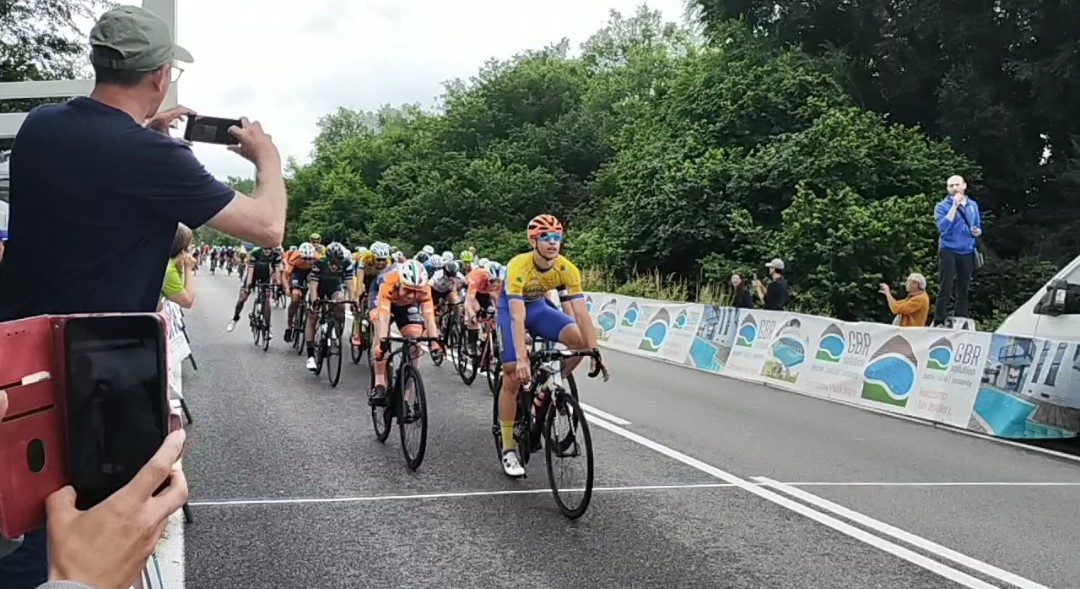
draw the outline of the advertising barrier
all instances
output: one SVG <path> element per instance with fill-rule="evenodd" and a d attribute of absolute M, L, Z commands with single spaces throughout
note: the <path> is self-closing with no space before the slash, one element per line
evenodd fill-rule
<path fill-rule="evenodd" d="M 605 293 L 588 293 L 587 306 L 597 328 L 601 344 L 615 350 L 690 366 L 695 369 L 820 397 L 1009 438 L 1073 438 L 1080 429 L 1080 342 L 1058 342 L 973 331 L 927 328 L 903 328 L 879 323 L 848 322 L 805 314 L 658 301 Z"/>

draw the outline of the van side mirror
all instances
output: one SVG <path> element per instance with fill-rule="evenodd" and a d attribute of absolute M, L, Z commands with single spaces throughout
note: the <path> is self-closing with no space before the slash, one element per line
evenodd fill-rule
<path fill-rule="evenodd" d="M 1070 284 L 1063 279 L 1055 279 L 1049 283 L 1045 293 L 1035 306 L 1034 313 L 1044 315 L 1056 316 L 1064 314 L 1080 314 L 1080 285 Z"/>

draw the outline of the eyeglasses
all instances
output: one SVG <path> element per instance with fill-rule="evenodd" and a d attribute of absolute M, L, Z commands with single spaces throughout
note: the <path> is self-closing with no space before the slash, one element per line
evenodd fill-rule
<path fill-rule="evenodd" d="M 171 73 L 170 75 L 171 83 L 175 83 L 178 82 L 185 70 L 181 67 L 177 65 L 171 65 Z"/>
<path fill-rule="evenodd" d="M 563 239 L 562 233 L 552 232 L 544 233 L 539 235 L 538 240 L 548 243 L 561 243 Z"/>

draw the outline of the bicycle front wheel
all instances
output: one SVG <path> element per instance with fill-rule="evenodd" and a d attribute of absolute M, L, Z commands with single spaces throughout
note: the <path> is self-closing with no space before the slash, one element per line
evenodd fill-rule
<path fill-rule="evenodd" d="M 565 391 L 558 391 L 550 403 L 543 431 L 545 453 L 548 478 L 556 503 L 564 516 L 571 519 L 577 519 L 585 513 L 591 500 L 594 478 L 594 460 L 591 438 L 586 418 L 576 398 Z M 579 471 L 575 477 L 573 471 Z"/>
<path fill-rule="evenodd" d="M 326 351 L 327 373 L 328 379 L 332 387 L 336 387 L 340 380 L 341 370 L 343 361 L 342 356 L 342 344 L 341 339 L 343 328 L 335 322 L 328 325 L 326 342 L 327 344 Z"/>
<path fill-rule="evenodd" d="M 262 345 L 264 352 L 268 351 L 270 343 L 271 308 L 269 301 L 261 303 L 261 327 L 263 332 L 262 337 L 263 341 Z"/>
<path fill-rule="evenodd" d="M 398 417 L 398 421 L 403 451 L 407 465 L 413 470 L 418 469 L 423 460 L 426 449 L 428 426 L 428 421 L 425 392 L 422 380 L 417 369 L 410 364 L 406 364 L 402 369 L 400 382 L 396 384 L 400 392 L 400 403 Z"/>

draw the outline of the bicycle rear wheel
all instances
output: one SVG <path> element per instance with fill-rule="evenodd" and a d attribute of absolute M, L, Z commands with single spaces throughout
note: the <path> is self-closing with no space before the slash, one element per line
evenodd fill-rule
<path fill-rule="evenodd" d="M 404 456 L 408 467 L 413 470 L 417 470 L 421 464 L 425 455 L 428 429 L 428 421 L 426 400 L 423 382 L 417 369 L 410 364 L 406 364 L 402 369 L 400 382 L 396 384 L 400 393 L 400 400 L 398 416 L 398 422 Z"/>
<path fill-rule="evenodd" d="M 362 326 L 363 317 L 359 315 L 354 315 L 353 329 L 350 336 L 350 347 L 351 359 L 354 364 L 358 364 L 362 358 L 366 347 L 366 339 L 367 335 Z M 361 345 L 355 345 L 352 341 L 352 335 L 358 333 L 361 339 Z"/>
<path fill-rule="evenodd" d="M 502 366 L 499 348 L 495 334 L 491 334 L 488 339 L 488 343 L 487 362 L 485 368 L 488 385 L 492 394 L 497 396 L 501 387 L 502 379 Z"/>
<path fill-rule="evenodd" d="M 302 301 L 294 316 L 293 326 L 293 346 L 298 355 L 304 353 L 306 341 L 306 325 L 307 317 L 306 308 Z"/>
<path fill-rule="evenodd" d="M 558 390 L 550 403 L 543 429 L 544 445 L 549 483 L 558 507 L 564 516 L 571 519 L 577 519 L 585 513 L 591 500 L 594 478 L 594 461 L 592 443 L 587 421 L 576 398 L 567 391 Z M 557 467 L 562 472 L 566 462 L 570 462 L 584 457 L 582 463 L 584 479 L 581 483 L 566 481 L 556 473 Z"/>

